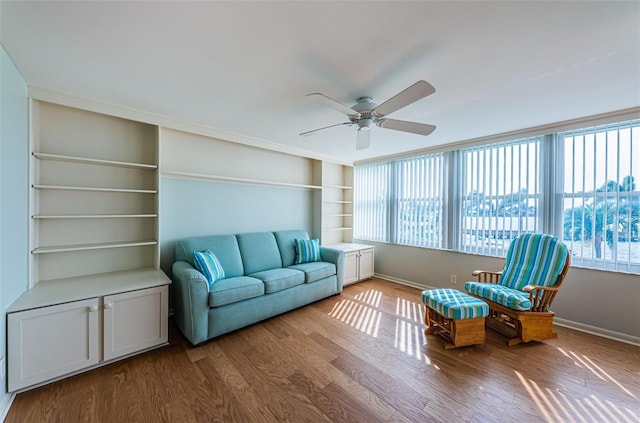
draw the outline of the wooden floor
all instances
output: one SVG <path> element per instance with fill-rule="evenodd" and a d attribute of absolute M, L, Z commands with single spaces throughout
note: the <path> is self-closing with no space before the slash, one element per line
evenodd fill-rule
<path fill-rule="evenodd" d="M 640 348 L 558 327 L 559 338 L 550 341 L 507 347 L 499 335 L 488 331 L 486 344 L 444 351 L 442 338 L 423 335 L 423 310 L 419 290 L 376 279 L 346 287 L 343 293 L 192 348 L 177 330 L 171 330 L 170 346 L 17 395 L 5 422 L 333 422 L 589 422 L 640 422 Z"/>

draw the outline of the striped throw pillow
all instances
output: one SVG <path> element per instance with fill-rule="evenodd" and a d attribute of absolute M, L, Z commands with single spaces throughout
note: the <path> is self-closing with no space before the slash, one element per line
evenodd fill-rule
<path fill-rule="evenodd" d="M 301 239 L 294 239 L 294 243 L 296 254 L 295 264 L 300 264 L 310 262 L 314 262 L 321 261 L 319 239 L 313 239 L 309 240 Z"/>
<path fill-rule="evenodd" d="M 225 278 L 225 274 L 221 264 L 215 255 L 209 249 L 203 252 L 195 251 L 194 254 L 194 260 L 196 267 L 206 278 L 210 287 L 217 281 Z"/>

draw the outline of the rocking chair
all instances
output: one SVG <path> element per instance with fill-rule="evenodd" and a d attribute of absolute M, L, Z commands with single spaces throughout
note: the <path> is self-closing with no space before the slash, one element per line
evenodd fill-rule
<path fill-rule="evenodd" d="M 466 282 L 464 288 L 467 293 L 483 300 L 489 305 L 490 311 L 486 321 L 486 326 L 501 333 L 509 338 L 507 345 L 514 345 L 521 342 L 540 341 L 557 337 L 552 327 L 554 314 L 549 308 L 557 294 L 570 266 L 570 255 L 567 248 L 560 240 L 550 235 L 528 233 L 516 237 L 511 243 L 508 250 L 504 270 L 497 272 L 476 270 L 471 274 L 477 277 L 478 282 Z"/>

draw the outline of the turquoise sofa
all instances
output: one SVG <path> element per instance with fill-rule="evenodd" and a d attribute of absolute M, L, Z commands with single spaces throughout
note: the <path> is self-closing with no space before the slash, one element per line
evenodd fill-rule
<path fill-rule="evenodd" d="M 232 235 L 218 235 L 194 237 L 178 241 L 175 246 L 175 261 L 172 266 L 173 284 L 174 319 L 184 336 L 194 345 L 218 336 L 341 292 L 343 284 L 344 252 L 336 249 L 320 247 L 321 260 L 295 265 L 296 255 L 294 240 L 299 239 L 309 240 L 307 232 L 298 230 L 247 233 Z M 213 253 L 224 271 L 224 277 L 211 285 L 203 274 L 197 270 L 194 260 L 194 252 L 208 250 Z"/>

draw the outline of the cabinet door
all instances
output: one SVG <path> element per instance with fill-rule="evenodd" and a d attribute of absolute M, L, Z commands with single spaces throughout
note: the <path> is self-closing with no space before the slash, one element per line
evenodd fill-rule
<path fill-rule="evenodd" d="M 343 285 L 347 285 L 358 281 L 358 253 L 359 252 L 355 251 L 345 253 L 344 258 L 344 268 Z"/>
<path fill-rule="evenodd" d="M 8 314 L 8 389 L 12 391 L 52 379 L 98 363 L 99 358 L 98 343 L 98 310 L 99 300 L 95 298 L 70 303 L 46 307 Z"/>
<path fill-rule="evenodd" d="M 128 292 L 104 297 L 104 360 L 108 360 L 122 356 L 166 343 L 168 338 L 168 286 L 159 287 Z"/>
<path fill-rule="evenodd" d="M 360 251 L 359 264 L 359 280 L 362 280 L 370 278 L 374 275 L 374 249 L 366 249 Z"/>

